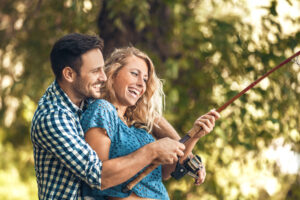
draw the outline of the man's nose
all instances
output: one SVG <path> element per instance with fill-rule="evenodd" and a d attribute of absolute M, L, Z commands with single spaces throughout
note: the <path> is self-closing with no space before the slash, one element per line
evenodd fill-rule
<path fill-rule="evenodd" d="M 104 68 L 101 68 L 100 72 L 99 70 L 99 75 L 98 79 L 103 82 L 105 82 L 107 79 L 107 77 L 105 73 Z"/>

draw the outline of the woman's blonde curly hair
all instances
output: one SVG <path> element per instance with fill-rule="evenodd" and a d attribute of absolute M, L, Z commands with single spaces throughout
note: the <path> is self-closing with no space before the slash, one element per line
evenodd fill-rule
<path fill-rule="evenodd" d="M 143 52 L 133 47 L 126 47 L 124 48 L 115 49 L 105 63 L 105 71 L 107 78 L 107 80 L 102 89 L 101 93 L 103 98 L 111 102 L 116 101 L 115 91 L 113 89 L 113 80 L 116 76 L 121 68 L 126 65 L 127 58 L 131 56 L 135 56 L 144 60 L 148 68 L 148 79 L 146 85 L 146 90 L 142 97 L 138 100 L 135 106 L 128 107 L 126 111 L 124 116 L 127 121 L 127 125 L 130 126 L 134 125 L 139 128 L 143 128 L 150 132 L 151 132 L 155 120 L 162 116 L 164 94 L 162 85 L 162 81 L 158 78 L 155 72 L 154 66 L 150 58 Z"/>

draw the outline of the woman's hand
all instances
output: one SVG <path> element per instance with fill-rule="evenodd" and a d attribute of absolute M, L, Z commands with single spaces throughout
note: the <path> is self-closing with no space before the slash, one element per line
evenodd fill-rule
<path fill-rule="evenodd" d="M 200 168 L 197 173 L 198 177 L 198 179 L 195 179 L 195 185 L 199 185 L 203 183 L 205 179 L 206 175 L 206 172 L 205 167 L 202 163 L 200 167 Z"/>
<path fill-rule="evenodd" d="M 214 109 L 212 110 L 198 118 L 195 122 L 193 128 L 193 129 L 198 130 L 199 128 L 202 129 L 193 136 L 195 138 L 200 138 L 206 135 L 212 131 L 215 125 L 215 121 L 220 118 L 220 114 L 216 111 Z"/>

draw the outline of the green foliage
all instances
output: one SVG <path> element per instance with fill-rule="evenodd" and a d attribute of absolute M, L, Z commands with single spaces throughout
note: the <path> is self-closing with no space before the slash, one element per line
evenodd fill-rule
<path fill-rule="evenodd" d="M 154 62 L 159 76 L 165 80 L 166 106 L 165 115 L 181 134 L 188 131 L 197 117 L 213 108 L 217 108 L 262 75 L 299 50 L 300 30 L 286 33 L 286 26 L 280 20 L 279 5 L 286 1 L 290 6 L 299 6 L 299 1 L 272 0 L 268 5 L 260 8 L 264 13 L 261 17 L 261 21 L 251 24 L 245 19 L 252 11 L 247 8 L 246 1 L 224 0 L 205 1 L 195 0 L 138 0 L 83 1 L 71 0 L 55 1 L 3 0 L 0 6 L 0 153 L 0 199 L 37 199 L 37 190 L 35 182 L 32 152 L 30 140 L 30 123 L 38 100 L 53 79 L 49 63 L 49 53 L 53 42 L 66 33 L 77 32 L 93 34 L 98 33 L 105 39 L 106 55 L 114 48 L 131 44 L 147 52 Z M 223 111 L 214 131 L 200 141 L 195 149 L 195 153 L 200 153 L 206 165 L 207 175 L 205 183 L 199 187 L 193 186 L 193 181 L 189 176 L 179 181 L 171 179 L 166 183 L 171 199 L 237 199 L 299 199 L 299 176 L 282 172 L 274 160 L 268 159 L 265 155 L 270 149 L 287 145 L 299 155 L 300 127 L 299 105 L 300 91 L 300 70 L 297 65 L 290 63 L 274 73 Z M 299 27 L 300 18 L 286 17 L 285 22 L 294 27 Z M 278 144 L 278 139 L 284 141 Z"/>

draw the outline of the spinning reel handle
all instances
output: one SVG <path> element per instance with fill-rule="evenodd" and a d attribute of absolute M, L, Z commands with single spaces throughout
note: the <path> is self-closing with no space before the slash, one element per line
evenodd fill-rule
<path fill-rule="evenodd" d="M 182 165 L 181 163 L 180 165 L 179 160 L 176 165 L 175 171 L 171 173 L 171 176 L 175 178 L 177 180 L 181 179 L 186 173 L 194 178 L 198 178 L 197 172 L 201 169 L 203 168 L 202 161 L 200 156 L 197 155 L 192 158 L 187 158 Z"/>

